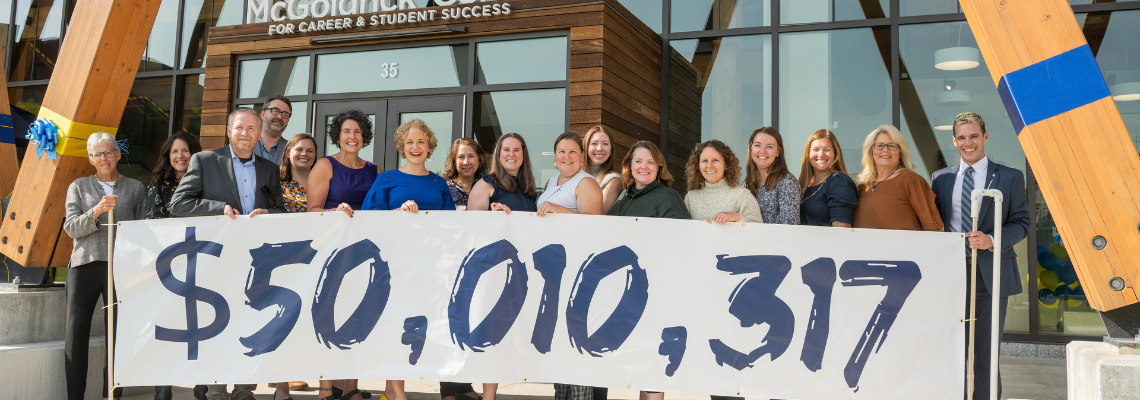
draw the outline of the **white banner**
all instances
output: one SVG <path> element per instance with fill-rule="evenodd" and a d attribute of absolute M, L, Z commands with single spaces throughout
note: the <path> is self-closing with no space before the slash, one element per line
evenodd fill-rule
<path fill-rule="evenodd" d="M 645 218 L 562 215 L 539 217 L 523 213 L 382 211 L 376 212 L 270 215 L 247 218 L 206 217 L 121 223 L 113 265 L 120 304 L 115 366 L 116 382 L 125 386 L 209 383 L 246 383 L 345 378 L 483 382 L 553 382 L 671 392 L 799 399 L 961 399 L 963 395 L 965 279 L 963 241 L 961 234 L 752 224 L 711 225 L 703 222 Z"/>

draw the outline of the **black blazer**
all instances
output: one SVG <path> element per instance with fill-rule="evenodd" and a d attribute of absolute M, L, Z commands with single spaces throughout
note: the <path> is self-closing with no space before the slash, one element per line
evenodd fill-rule
<path fill-rule="evenodd" d="M 237 210 L 242 210 L 240 199 L 232 162 L 230 148 L 228 146 L 215 150 L 199 152 L 191 157 L 188 169 L 178 186 L 172 198 L 170 208 L 171 214 L 176 217 L 222 215 L 226 204 Z M 254 208 L 262 208 L 271 213 L 284 213 L 278 165 L 255 154 L 256 183 Z"/>
<path fill-rule="evenodd" d="M 995 250 L 1001 251 L 1001 286 L 999 296 L 1008 296 L 1021 293 L 1023 289 L 1013 246 L 1027 237 L 1030 224 L 1029 208 L 1027 204 L 1025 181 L 1022 172 L 1003 166 L 990 159 L 986 174 L 985 188 L 1000 190 L 1003 194 L 1002 213 L 1002 244 L 995 243 L 993 250 L 978 250 L 977 266 L 987 293 L 993 294 L 992 274 L 993 256 Z M 956 223 L 952 218 L 952 205 L 961 200 L 953 198 L 954 186 L 960 163 L 937 171 L 932 176 L 932 188 L 936 196 L 935 203 L 939 213 L 945 223 L 945 231 L 949 232 Z M 992 236 L 995 231 L 993 214 L 994 202 L 991 197 L 983 197 L 978 222 L 980 231 Z M 968 216 L 970 210 L 963 210 Z"/>

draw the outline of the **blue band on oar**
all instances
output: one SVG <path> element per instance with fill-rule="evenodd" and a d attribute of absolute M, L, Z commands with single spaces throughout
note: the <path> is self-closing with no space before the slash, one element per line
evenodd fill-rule
<path fill-rule="evenodd" d="M 0 114 L 0 144 L 15 144 L 16 140 L 16 130 L 11 129 L 11 114 Z"/>
<path fill-rule="evenodd" d="M 14 144 L 15 137 L 11 114 L 0 114 L 0 143 Z"/>
<path fill-rule="evenodd" d="M 1083 45 L 1050 58 L 1004 75 L 998 85 L 998 91 L 1018 134 L 1027 126 L 1067 112 L 1111 95 L 1089 46 Z"/>

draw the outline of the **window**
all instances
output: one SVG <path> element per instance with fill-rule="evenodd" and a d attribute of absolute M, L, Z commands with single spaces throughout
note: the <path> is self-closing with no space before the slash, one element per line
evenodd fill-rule
<path fill-rule="evenodd" d="M 467 85 L 467 67 L 468 55 L 467 45 L 447 45 L 326 54 L 317 55 L 316 94 L 402 90 L 407 89 L 440 88 Z"/>
<path fill-rule="evenodd" d="M 672 32 L 681 32 L 728 29 L 763 26 L 771 25 L 771 0 L 688 0 L 672 2 L 672 7 L 670 27 Z"/>
<path fill-rule="evenodd" d="M 309 68 L 309 56 L 291 57 L 251 60 L 241 62 L 241 78 L 238 90 L 239 97 L 246 98 L 269 97 L 275 95 L 304 95 L 308 93 Z"/>
<path fill-rule="evenodd" d="M 747 141 L 752 131 L 759 127 L 771 124 L 772 70 L 770 35 L 755 35 L 671 41 L 669 60 L 669 148 L 666 162 L 675 176 L 684 177 L 683 169 L 691 150 L 701 142 L 716 139 L 726 143 L 739 158 L 747 157 L 748 151 Z"/>
<path fill-rule="evenodd" d="M 780 22 L 785 25 L 794 24 L 820 23 L 824 22 L 882 18 L 890 17 L 890 0 L 802 0 L 788 1 L 780 2 Z"/>
<path fill-rule="evenodd" d="M 500 84 L 530 82 L 555 81 L 565 80 L 567 76 L 567 37 L 551 37 L 545 38 L 487 42 L 478 43 L 476 51 L 477 61 L 476 66 L 477 84 Z"/>
<path fill-rule="evenodd" d="M 565 115 L 567 110 L 566 89 L 540 89 L 483 93 L 477 96 L 474 130 L 474 137 L 486 153 L 493 154 L 495 143 L 503 133 L 517 133 L 525 138 L 537 186 L 541 192 L 548 179 L 558 174 L 554 161 L 553 151 L 554 139 L 566 129 L 567 123 Z"/>
<path fill-rule="evenodd" d="M 854 175 L 860 171 L 861 154 L 863 139 L 875 128 L 892 120 L 892 89 L 889 67 L 890 49 L 889 28 L 860 28 L 854 29 L 780 34 L 780 131 L 784 137 L 786 160 L 790 170 L 799 172 L 806 138 L 818 129 L 831 129 L 839 140 L 848 172 Z"/>

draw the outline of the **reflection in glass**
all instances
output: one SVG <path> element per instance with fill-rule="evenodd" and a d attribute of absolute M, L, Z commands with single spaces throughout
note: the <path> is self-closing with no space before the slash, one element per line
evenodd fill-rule
<path fill-rule="evenodd" d="M 224 26 L 239 25 L 244 23 L 243 18 L 243 7 L 245 4 L 245 0 L 213 0 L 213 12 L 216 16 L 214 26 Z"/>
<path fill-rule="evenodd" d="M 175 62 L 175 41 L 178 13 L 178 0 L 162 0 L 156 16 L 148 42 L 139 65 L 139 72 L 170 70 L 174 68 Z"/>
<path fill-rule="evenodd" d="M 475 106 L 474 137 L 487 154 L 493 153 L 496 140 L 504 133 L 518 133 L 526 139 L 530 159 L 535 172 L 536 184 L 540 191 L 549 178 L 558 173 L 554 165 L 553 149 L 554 139 L 567 129 L 566 112 L 567 108 L 566 89 L 550 89 L 494 92 L 478 94 Z"/>
<path fill-rule="evenodd" d="M 1090 307 L 1084 293 L 1065 245 L 1061 237 L 1061 233 L 1044 201 L 1044 197 L 1038 189 L 1037 194 L 1036 210 L 1037 230 L 1030 233 L 1036 235 L 1037 248 L 1036 283 L 1026 286 L 1026 290 L 1036 290 L 1038 295 L 1039 325 L 1040 332 L 1044 334 L 1058 334 L 1096 336 L 1108 335 L 1098 312 Z"/>
<path fill-rule="evenodd" d="M 672 3 L 670 28 L 672 32 L 683 32 L 765 26 L 770 24 L 770 15 L 771 5 L 770 0 L 688 0 Z"/>
<path fill-rule="evenodd" d="M 397 49 L 318 55 L 316 79 L 316 93 L 342 93 L 449 87 L 467 85 L 467 45 L 453 45 Z"/>
<path fill-rule="evenodd" d="M 376 127 L 376 118 L 375 114 L 367 114 L 369 119 L 373 126 L 374 137 L 371 143 L 361 149 L 359 153 L 359 157 L 367 161 L 382 165 L 383 163 L 377 163 L 375 159 L 375 147 L 377 140 L 389 140 L 383 135 L 384 129 Z M 326 127 L 326 142 L 324 148 L 326 153 L 319 156 L 327 156 L 339 153 L 340 149 L 333 143 L 331 133 L 333 128 L 332 123 L 336 116 L 337 115 L 327 115 L 324 122 Z"/>
<path fill-rule="evenodd" d="M 16 12 L 14 18 L 15 28 L 14 37 L 15 43 L 10 56 L 11 81 L 19 81 L 47 79 L 51 76 L 61 43 L 61 26 L 64 2 L 47 0 L 18 0 L 16 4 Z"/>
<path fill-rule="evenodd" d="M 287 96 L 307 94 L 309 74 L 309 56 L 251 60 L 241 62 L 241 75 L 238 98 L 245 98 L 268 97 L 276 95 L 283 95 Z"/>
<path fill-rule="evenodd" d="M 476 51 L 477 59 L 476 68 L 477 84 L 498 84 L 565 80 L 567 75 L 567 45 L 568 41 L 566 37 L 545 38 L 477 43 Z"/>
<path fill-rule="evenodd" d="M 661 33 L 663 4 L 662 0 L 618 0 L 622 5 L 656 33 Z"/>
<path fill-rule="evenodd" d="M 207 29 L 212 26 L 212 13 L 214 9 L 214 3 L 222 0 L 184 0 L 183 13 L 182 12 L 183 23 L 181 35 L 181 49 L 180 54 L 182 68 L 200 68 L 204 65 Z"/>
<path fill-rule="evenodd" d="M 848 171 L 854 175 L 860 171 L 862 143 L 866 135 L 878 126 L 892 122 L 892 94 L 888 60 L 891 54 L 889 29 L 883 27 L 786 34 L 780 34 L 780 130 L 784 139 L 789 169 L 799 172 L 806 138 L 814 131 L 825 128 L 833 131 L 839 140 Z M 920 175 L 929 176 L 920 165 Z"/>
<path fill-rule="evenodd" d="M 910 16 L 959 13 L 958 0 L 900 0 L 899 3 L 900 16 Z"/>
<path fill-rule="evenodd" d="M 1029 282 L 1029 277 L 1028 266 L 1030 261 L 1030 255 L 1028 251 L 1028 246 L 1029 240 L 1027 239 L 1014 245 L 1013 250 L 1018 255 L 1017 260 L 1017 266 L 1021 280 L 1023 292 L 1009 297 L 1007 308 L 1006 327 L 1004 331 L 1018 333 L 1030 333 L 1029 314 L 1030 291 L 1033 290 Z"/>
<path fill-rule="evenodd" d="M 7 51 L 9 44 L 8 35 L 11 29 L 12 11 L 11 2 L 14 0 L 5 0 L 0 2 L 0 61 L 6 60 L 4 57 L 8 54 Z M 3 79 L 8 79 L 8 77 L 4 75 Z"/>
<path fill-rule="evenodd" d="M 667 164 L 675 176 L 684 177 L 683 168 L 691 150 L 702 142 L 714 139 L 723 141 L 740 157 L 746 156 L 748 149 L 747 139 L 754 129 L 771 124 L 771 87 L 772 65 L 769 34 L 718 38 L 671 41 L 669 88 L 670 107 Z"/>
<path fill-rule="evenodd" d="M 796 0 L 794 1 L 781 1 L 780 6 L 780 23 L 784 25 L 867 19 L 883 18 L 890 17 L 890 0 Z"/>
<path fill-rule="evenodd" d="M 984 59 L 977 57 L 977 67 L 957 70 L 940 69 L 936 64 L 936 53 L 961 49 L 977 49 L 977 43 L 966 21 L 947 23 L 900 26 L 900 101 L 902 116 L 906 123 L 902 132 L 917 143 L 916 166 L 924 167 L 927 177 L 936 170 L 959 162 L 960 156 L 952 141 L 951 125 L 956 115 L 967 111 L 979 113 L 986 121 L 989 138 L 986 148 L 988 158 L 1008 167 L 1024 171 L 1025 157 L 1010 120 L 1007 116 Z M 945 56 L 937 61 L 946 62 Z"/>
<path fill-rule="evenodd" d="M 129 177 L 145 182 L 149 182 L 162 145 L 169 133 L 170 124 L 172 77 L 136 79 L 133 85 L 116 134 L 117 139 L 126 140 L 129 153 L 124 155 L 119 165 L 119 171 Z"/>
<path fill-rule="evenodd" d="M 196 136 L 200 135 L 201 130 L 202 100 L 204 84 L 205 79 L 203 74 L 180 77 L 181 84 L 181 109 L 176 116 L 175 123 L 175 131 L 184 130 Z"/>
<path fill-rule="evenodd" d="M 440 111 L 438 112 L 412 112 L 400 114 L 400 124 L 416 118 L 420 119 L 432 130 L 436 137 L 437 141 L 437 147 L 433 152 L 425 164 L 428 170 L 439 175 L 443 175 L 444 165 L 451 141 L 453 129 L 453 111 Z M 398 166 L 402 166 L 406 163 L 406 159 L 402 157 L 398 159 Z M 395 132 L 392 133 L 394 138 Z"/>
<path fill-rule="evenodd" d="M 1069 3 L 1073 5 L 1088 4 L 1093 4 L 1112 3 L 1121 2 L 1138 1 L 1136 0 L 1069 0 Z"/>
<path fill-rule="evenodd" d="M 308 102 L 302 101 L 292 101 L 292 114 L 288 125 L 282 134 L 282 138 L 286 140 L 296 134 L 301 133 L 312 133 L 308 130 L 307 123 Z"/>
<path fill-rule="evenodd" d="M 1108 13 L 1093 13 L 1078 19 L 1103 75 L 1108 84 L 1134 144 L 1140 149 L 1140 11 L 1119 11 Z"/>

